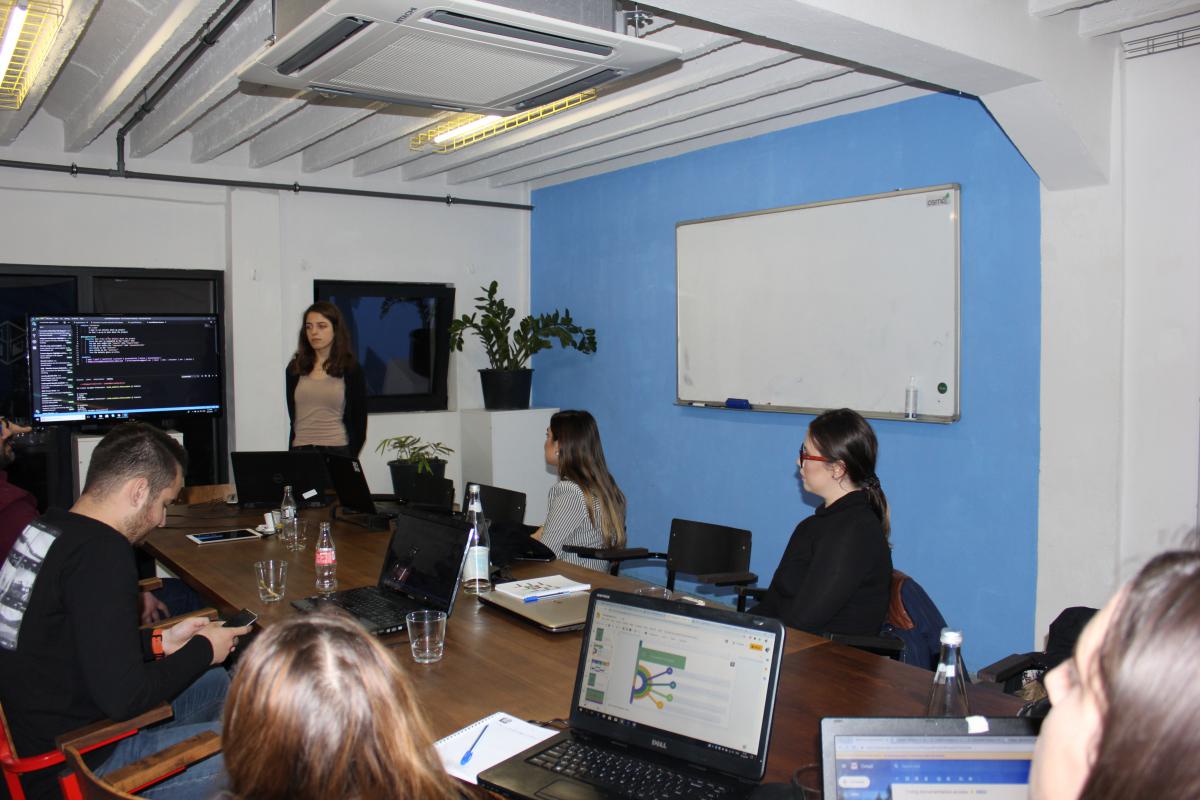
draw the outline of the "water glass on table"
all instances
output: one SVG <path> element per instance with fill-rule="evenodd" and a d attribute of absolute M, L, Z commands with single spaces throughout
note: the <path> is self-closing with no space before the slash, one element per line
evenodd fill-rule
<path fill-rule="evenodd" d="M 283 560 L 271 559 L 255 562 L 255 569 L 260 598 L 261 602 L 270 603 L 278 602 L 283 599 L 286 591 L 287 562 Z"/>
<path fill-rule="evenodd" d="M 305 549 L 311 530 L 311 523 L 307 520 L 296 518 L 287 526 L 285 526 L 285 534 L 283 540 L 286 547 L 289 551 L 297 552 Z"/>
<path fill-rule="evenodd" d="M 413 658 L 418 663 L 432 663 L 441 660 L 444 652 L 444 644 L 447 618 L 445 612 L 436 610 L 421 610 L 410 612 L 406 616 L 406 622 Z"/>

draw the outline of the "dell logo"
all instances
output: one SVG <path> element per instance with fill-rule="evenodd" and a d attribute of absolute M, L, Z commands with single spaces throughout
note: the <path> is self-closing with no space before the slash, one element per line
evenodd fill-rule
<path fill-rule="evenodd" d="M 667 749 L 667 744 L 663 741 L 651 738 L 650 742 L 653 747 L 665 750 Z"/>

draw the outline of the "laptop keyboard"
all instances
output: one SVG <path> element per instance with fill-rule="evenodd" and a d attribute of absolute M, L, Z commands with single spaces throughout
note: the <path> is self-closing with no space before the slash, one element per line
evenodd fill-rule
<path fill-rule="evenodd" d="M 728 786 L 713 782 L 609 749 L 596 747 L 578 741 L 564 740 L 528 760 L 533 764 L 574 779 L 591 784 L 621 796 L 641 800 L 669 800 L 673 798 L 687 798 L 691 800 L 707 800 L 724 796 L 729 790 Z"/>
<path fill-rule="evenodd" d="M 362 588 L 347 590 L 331 598 L 332 602 L 347 611 L 380 627 L 377 633 L 381 634 L 404 630 L 404 612 L 394 604 L 383 598 L 374 587 L 362 587 Z"/>

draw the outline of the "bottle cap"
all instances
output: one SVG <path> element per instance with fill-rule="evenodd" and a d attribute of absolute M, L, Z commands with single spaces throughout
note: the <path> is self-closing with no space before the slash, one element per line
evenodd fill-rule
<path fill-rule="evenodd" d="M 949 628 L 942 628 L 940 635 L 940 643 L 944 644 L 961 646 L 963 639 L 962 631 Z"/>

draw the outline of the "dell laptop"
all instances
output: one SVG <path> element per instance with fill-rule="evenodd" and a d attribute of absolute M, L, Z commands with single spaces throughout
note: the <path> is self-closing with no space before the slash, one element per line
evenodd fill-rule
<path fill-rule="evenodd" d="M 464 522 L 449 515 L 406 509 L 397 514 L 395 528 L 385 555 L 377 584 L 293 601 L 292 606 L 308 613 L 332 605 L 351 613 L 371 634 L 382 635 L 404 631 L 407 612 L 428 609 L 445 611 L 448 617 L 452 612 L 465 560 L 468 529 Z"/>
<path fill-rule="evenodd" d="M 300 507 L 319 507 L 329 504 L 330 481 L 323 454 L 315 451 L 244 451 L 231 453 L 235 486 L 239 504 L 244 508 L 279 508 L 285 486 L 292 486 L 294 498 Z"/>
<path fill-rule="evenodd" d="M 571 704 L 569 729 L 479 774 L 479 785 L 505 797 L 586 800 L 674 796 L 747 798 L 765 773 L 785 632 L 778 620 L 607 590 L 593 590 Z"/>
<path fill-rule="evenodd" d="M 965 796 L 1013 800 L 1028 798 L 1030 765 L 1041 720 L 1030 718 L 989 718 L 978 716 L 965 718 L 826 718 L 821 721 L 821 736 L 824 786 L 822 796 L 828 800 L 873 800 L 880 797 L 910 800 L 932 796 L 960 797 Z"/>

